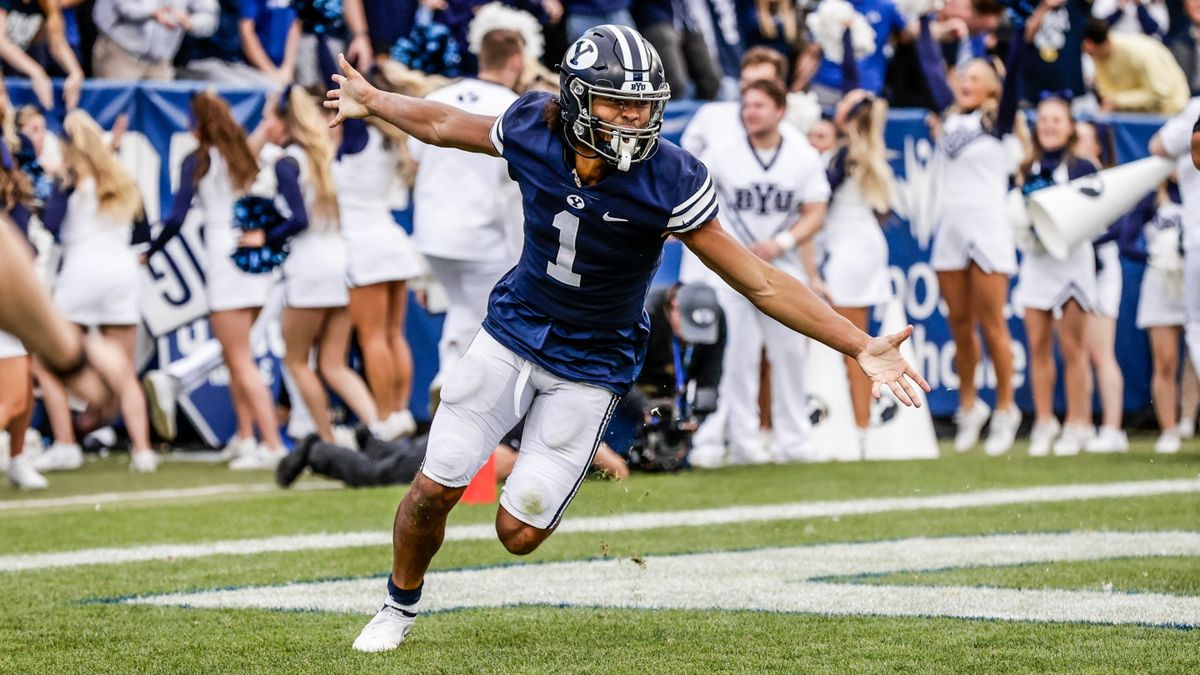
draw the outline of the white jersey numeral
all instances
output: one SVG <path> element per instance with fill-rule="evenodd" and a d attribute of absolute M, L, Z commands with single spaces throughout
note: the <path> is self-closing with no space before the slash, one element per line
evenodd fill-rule
<path fill-rule="evenodd" d="M 557 214 L 552 225 L 560 231 L 559 244 L 556 261 L 547 263 L 547 273 L 553 278 L 569 286 L 580 287 L 581 283 L 581 276 L 572 271 L 576 253 L 576 240 L 580 221 L 578 217 L 565 211 Z"/>

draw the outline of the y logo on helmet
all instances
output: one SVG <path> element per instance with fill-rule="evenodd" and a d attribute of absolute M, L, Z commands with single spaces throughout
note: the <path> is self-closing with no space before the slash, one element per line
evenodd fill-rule
<path fill-rule="evenodd" d="M 593 41 L 587 38 L 580 38 L 568 51 L 567 65 L 574 70 L 580 70 L 589 68 L 597 61 L 599 52 L 597 47 Z"/>

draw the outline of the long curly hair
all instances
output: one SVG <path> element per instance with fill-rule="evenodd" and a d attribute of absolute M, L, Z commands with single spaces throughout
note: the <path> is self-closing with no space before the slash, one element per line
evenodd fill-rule
<path fill-rule="evenodd" d="M 133 178 L 120 162 L 104 136 L 102 129 L 89 114 L 77 108 L 68 113 L 64 121 L 63 165 L 66 170 L 67 185 L 76 185 L 85 178 L 92 178 L 95 183 L 100 211 L 120 222 L 135 220 L 142 215 L 143 207 L 140 192 Z"/>
<path fill-rule="evenodd" d="M 33 198 L 33 190 L 28 176 L 16 164 L 15 156 L 20 149 L 20 140 L 15 128 L 11 106 L 6 98 L 0 102 L 0 141 L 6 145 L 13 162 L 11 168 L 0 167 L 0 210 L 8 210 L 19 204 L 29 205 Z"/>
<path fill-rule="evenodd" d="M 243 193 L 249 191 L 259 171 L 256 158 L 250 147 L 244 130 L 233 117 L 228 103 L 212 90 L 200 91 L 191 98 L 191 109 L 194 120 L 194 130 L 199 142 L 195 180 L 197 184 L 210 168 L 210 148 L 216 148 L 228 166 L 231 183 L 236 192 Z"/>

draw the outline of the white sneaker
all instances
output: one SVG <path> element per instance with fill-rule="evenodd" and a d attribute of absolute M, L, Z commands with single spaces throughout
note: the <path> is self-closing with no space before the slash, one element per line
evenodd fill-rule
<path fill-rule="evenodd" d="M 229 463 L 229 468 L 236 471 L 255 470 L 274 470 L 278 465 L 280 461 L 287 453 L 283 448 L 268 448 L 264 445 L 260 445 L 254 452 L 237 458 Z"/>
<path fill-rule="evenodd" d="M 10 461 L 8 468 L 8 481 L 13 486 L 25 490 L 39 490 L 47 488 L 48 484 L 46 478 L 39 473 L 29 458 L 23 454 Z"/>
<path fill-rule="evenodd" d="M 391 413 L 380 425 L 376 435 L 380 440 L 389 441 L 394 441 L 402 437 L 414 435 L 416 428 L 416 424 L 411 411 L 405 410 Z"/>
<path fill-rule="evenodd" d="M 82 450 L 80 445 L 55 442 L 39 456 L 31 460 L 33 465 L 39 472 L 66 471 L 79 469 L 84 463 Z"/>
<path fill-rule="evenodd" d="M 354 429 L 343 425 L 341 426 L 335 426 L 333 430 L 334 444 L 341 447 L 359 451 L 357 436 Z"/>
<path fill-rule="evenodd" d="M 718 468 L 724 465 L 725 448 L 722 445 L 716 444 L 695 445 L 689 452 L 688 457 L 688 462 L 693 468 L 706 469 L 713 469 Z"/>
<path fill-rule="evenodd" d="M 1085 451 L 1095 453 L 1116 453 L 1128 451 L 1128 439 L 1124 430 L 1101 426 L 1096 435 L 1088 439 L 1085 445 Z"/>
<path fill-rule="evenodd" d="M 220 456 L 220 461 L 227 462 L 252 454 L 256 451 L 258 446 L 257 441 L 253 438 L 233 437 L 222 450 Z"/>
<path fill-rule="evenodd" d="M 375 616 L 362 630 L 353 643 L 353 648 L 358 651 L 371 653 L 387 651 L 397 648 L 404 640 L 415 622 L 417 614 L 401 609 L 393 604 L 389 599 Z"/>
<path fill-rule="evenodd" d="M 153 473 L 157 470 L 159 463 L 158 455 L 153 450 L 146 449 L 131 451 L 130 471 L 137 473 Z"/>
<path fill-rule="evenodd" d="M 168 441 L 174 440 L 177 435 L 176 417 L 177 413 L 177 403 L 182 387 L 178 379 L 161 370 L 154 370 L 147 373 L 142 379 L 142 383 L 150 413 L 150 420 L 155 431 L 164 439 Z"/>
<path fill-rule="evenodd" d="M 1013 444 L 1022 419 L 1020 411 L 1015 407 L 1010 410 L 997 410 L 992 414 L 988 436 L 985 446 L 985 453 L 989 456 L 999 456 L 1008 452 Z"/>
<path fill-rule="evenodd" d="M 959 409 L 955 415 L 957 430 L 954 447 L 957 452 L 967 452 L 977 444 L 980 434 L 990 415 L 990 407 L 981 400 L 977 398 L 970 410 Z"/>
<path fill-rule="evenodd" d="M 1178 425 L 1179 432 L 1182 439 L 1190 439 L 1195 436 L 1196 424 L 1195 420 L 1190 418 L 1181 418 Z"/>
<path fill-rule="evenodd" d="M 729 449 L 728 458 L 728 465 L 759 465 L 772 463 L 775 458 L 765 445 L 755 443 L 745 445 L 731 445 Z"/>
<path fill-rule="evenodd" d="M 1049 454 L 1051 447 L 1055 440 L 1059 435 L 1061 427 L 1056 418 L 1049 421 L 1043 422 L 1036 422 L 1031 431 L 1029 450 L 1030 457 L 1044 457 Z"/>
<path fill-rule="evenodd" d="M 1070 424 L 1064 426 L 1063 432 L 1053 446 L 1053 455 L 1058 456 L 1070 456 L 1077 455 L 1093 437 L 1094 431 L 1090 425 L 1082 425 Z"/>
<path fill-rule="evenodd" d="M 1154 448 L 1155 453 L 1168 454 L 1174 454 L 1179 452 L 1181 448 L 1181 433 L 1177 426 L 1176 428 L 1164 430 L 1156 441 Z"/>

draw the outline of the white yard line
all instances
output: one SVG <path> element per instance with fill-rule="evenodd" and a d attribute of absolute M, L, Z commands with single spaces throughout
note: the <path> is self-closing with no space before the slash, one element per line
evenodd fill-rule
<path fill-rule="evenodd" d="M 1052 621 L 1192 627 L 1200 625 L 1200 597 L 1112 592 L 1098 588 L 1087 590 L 1032 590 L 962 586 L 915 586 L 862 584 L 823 581 L 827 577 L 986 566 L 1102 560 L 1127 557 L 1200 556 L 1200 532 L 1077 532 L 1069 533 L 928 538 L 651 557 L 637 563 L 627 560 L 586 561 L 506 566 L 427 574 L 421 611 L 526 605 L 708 610 L 758 610 L 835 615 L 924 616 L 1030 621 Z M 381 578 L 371 578 L 150 596 L 132 599 L 128 603 L 211 608 L 254 608 L 344 612 L 368 615 L 378 609 L 385 592 Z"/>
<path fill-rule="evenodd" d="M 266 483 L 260 484 L 226 484 L 187 488 L 124 492 L 102 493 L 69 497 L 4 501 L 0 501 L 0 511 L 99 505 L 126 502 L 184 499 L 246 493 L 282 493 L 276 484 Z M 342 484 L 330 481 L 302 483 L 295 485 L 293 489 L 302 491 L 340 489 Z"/>
<path fill-rule="evenodd" d="M 641 513 L 607 517 L 583 517 L 564 521 L 558 531 L 564 533 L 609 532 L 713 525 L 925 510 L 949 510 L 1019 504 L 1028 504 L 1114 498 L 1142 497 L 1200 492 L 1200 479 L 1172 480 L 1065 485 L 965 492 L 923 497 L 903 497 L 826 501 L 696 510 Z M 206 557 L 216 555 L 249 555 L 261 553 L 389 545 L 391 541 L 391 532 L 349 532 L 217 541 L 192 544 L 170 544 L 0 556 L 0 572 L 24 570 Z M 448 541 L 488 540 L 496 536 L 492 524 L 450 526 L 444 538 Z"/>

